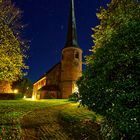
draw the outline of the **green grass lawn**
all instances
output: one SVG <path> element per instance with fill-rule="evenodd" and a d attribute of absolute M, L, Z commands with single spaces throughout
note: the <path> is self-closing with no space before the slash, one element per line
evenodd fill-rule
<path fill-rule="evenodd" d="M 63 131 L 67 131 L 65 132 L 70 133 L 70 137 L 71 135 L 77 140 L 77 139 L 98 140 L 103 140 L 103 138 L 100 132 L 100 128 L 101 124 L 103 121 L 103 117 L 99 115 L 94 112 L 90 111 L 85 107 L 79 106 L 79 103 L 71 103 L 66 106 L 68 107 L 59 112 L 60 121 L 65 128 L 70 128 Z"/>
<path fill-rule="evenodd" d="M 17 133 L 20 133 L 21 127 L 19 120 L 25 115 L 29 112 L 32 111 L 39 110 L 54 106 L 62 105 L 64 104 L 68 104 L 68 101 L 66 100 L 48 100 L 44 100 L 34 101 L 31 99 L 28 99 L 24 100 L 0 100 L 0 140 L 1 138 L 5 139 L 9 139 L 12 132 L 11 131 L 13 129 L 17 129 L 15 130 L 19 132 Z M 3 135 L 4 132 L 5 137 L 1 135 Z"/>
<path fill-rule="evenodd" d="M 100 117 L 102 116 L 96 114 L 95 112 L 91 111 L 90 111 L 85 107 L 80 106 L 79 103 L 76 103 L 72 102 L 66 106 L 68 107 L 64 109 L 60 112 L 60 114 L 65 121 L 70 122 L 78 122 L 86 120 L 86 121 L 90 120 L 97 123 L 102 123 L 103 119 L 103 117 Z"/>
<path fill-rule="evenodd" d="M 31 111 L 42 109 L 49 107 L 63 105 L 68 103 L 67 108 L 63 109 L 60 113 L 61 117 L 62 115 L 64 119 L 69 120 L 78 121 L 86 119 L 90 119 L 95 121 L 99 123 L 100 123 L 102 119 L 101 116 L 97 115 L 93 112 L 88 110 L 87 108 L 83 107 L 78 107 L 79 105 L 79 103 L 77 103 L 71 102 L 66 99 L 52 99 L 40 100 L 34 101 L 30 99 L 25 99 L 27 100 L 0 100 L 0 125 L 3 125 L 9 123 L 15 119 L 21 117 L 28 112 Z"/>
<path fill-rule="evenodd" d="M 35 110 L 42 109 L 53 106 L 64 105 L 62 104 L 67 104 L 69 103 L 68 100 L 62 99 L 60 100 L 56 99 L 58 100 L 53 99 L 47 100 L 42 100 L 34 101 L 30 99 L 25 99 L 27 100 L 0 100 L 0 125 L 3 125 L 13 123 L 14 120 L 20 117 L 21 117 L 27 113 L 27 112 Z"/>
<path fill-rule="evenodd" d="M 78 134 L 79 136 L 81 132 L 84 131 L 84 134 L 90 130 L 93 129 L 92 125 L 98 124 L 102 123 L 103 119 L 102 117 L 98 115 L 84 107 L 78 107 L 79 105 L 79 103 L 77 103 L 71 102 L 66 99 L 50 99 L 34 101 L 30 99 L 26 99 L 24 100 L 0 100 L 0 137 L 2 137 L 2 134 L 5 133 L 5 129 L 6 129 L 7 135 L 11 135 L 10 133 L 11 129 L 15 128 L 19 131 L 17 132 L 20 133 L 21 125 L 19 120 L 25 115 L 26 115 L 30 112 L 46 109 L 52 107 L 52 112 L 53 110 L 53 106 L 54 108 L 56 107 L 59 111 L 58 116 L 59 121 L 60 119 L 60 124 L 65 125 L 63 126 L 69 127 L 69 133 L 71 133 L 71 132 L 77 136 Z M 77 133 L 77 128 L 80 131 L 78 132 Z M 63 105 L 65 106 L 63 109 Z"/>

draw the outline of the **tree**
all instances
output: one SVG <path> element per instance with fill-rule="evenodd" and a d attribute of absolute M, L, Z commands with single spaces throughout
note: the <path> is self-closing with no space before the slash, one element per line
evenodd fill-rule
<path fill-rule="evenodd" d="M 21 38 L 20 32 L 23 27 L 20 23 L 19 20 L 21 16 L 21 11 L 13 4 L 12 4 L 10 0 L 5 0 L 1 2 L 0 3 L 0 56 L 1 54 L 0 61 L 0 85 L 2 85 L 2 83 L 7 83 L 12 82 L 17 80 L 24 75 L 23 70 L 24 69 L 28 68 L 27 67 L 24 62 L 24 58 L 26 57 L 25 52 L 27 50 L 27 46 L 26 46 L 24 41 Z M 0 91 L 2 92 L 4 88 L 4 86 L 1 86 Z"/>
<path fill-rule="evenodd" d="M 19 90 L 17 91 L 22 94 L 22 95 L 28 97 L 26 98 L 31 98 L 32 96 L 33 85 L 31 81 L 27 78 L 22 78 L 24 79 L 21 79 L 17 81 L 15 81 L 12 85 L 13 90 L 15 89 Z"/>
<path fill-rule="evenodd" d="M 120 139 L 123 140 L 138 140 L 140 136 L 140 86 L 140 31 L 140 3 L 136 0 L 112 0 L 107 9 L 101 8 L 99 13 L 96 14 L 100 20 L 100 25 L 99 25 L 93 29 L 94 33 L 93 37 L 94 39 L 94 45 L 92 49 L 93 54 L 87 57 L 87 67 L 82 77 L 78 82 L 78 84 L 82 102 L 83 105 L 87 105 L 89 108 L 105 117 L 105 123 L 102 128 L 103 133 L 107 139 L 116 140 Z"/>

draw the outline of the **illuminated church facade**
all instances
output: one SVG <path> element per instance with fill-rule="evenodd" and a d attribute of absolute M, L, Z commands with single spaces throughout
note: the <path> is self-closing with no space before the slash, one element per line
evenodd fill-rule
<path fill-rule="evenodd" d="M 42 76 L 40 77 L 38 81 L 36 81 L 33 85 L 33 96 L 31 96 L 35 99 L 57 98 L 64 98 L 62 99 L 68 98 L 71 94 L 77 90 L 76 82 L 82 75 L 82 50 L 79 46 L 77 42 L 76 24 L 74 8 L 74 0 L 71 0 L 70 15 L 69 17 L 68 30 L 66 43 L 64 47 L 61 52 L 61 59 L 59 63 L 55 65 L 47 72 Z"/>

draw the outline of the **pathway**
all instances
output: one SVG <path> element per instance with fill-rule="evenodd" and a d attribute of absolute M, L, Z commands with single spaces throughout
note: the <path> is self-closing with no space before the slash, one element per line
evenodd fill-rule
<path fill-rule="evenodd" d="M 22 132 L 22 140 L 73 140 L 73 138 L 69 138 L 69 136 L 64 132 L 64 128 L 59 123 L 58 117 L 59 113 L 59 111 L 66 107 L 66 105 L 62 105 L 62 106 L 51 107 L 46 109 L 41 110 L 37 110 L 32 112 L 27 113 L 21 120 Z"/>

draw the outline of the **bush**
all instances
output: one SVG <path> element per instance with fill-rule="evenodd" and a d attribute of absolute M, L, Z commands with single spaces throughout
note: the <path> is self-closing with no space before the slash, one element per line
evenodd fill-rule
<path fill-rule="evenodd" d="M 140 136 L 140 73 L 140 32 L 138 32 L 140 29 L 140 22 L 139 18 L 140 4 L 134 0 L 120 0 L 118 1 L 114 0 L 108 5 L 108 9 L 102 9 L 98 16 L 102 23 L 94 29 L 94 35 L 95 45 L 92 50 L 95 53 L 87 59 L 87 67 L 82 77 L 78 82 L 79 91 L 83 105 L 87 105 L 89 109 L 91 109 L 101 115 L 105 117 L 105 123 L 102 127 L 102 131 L 105 136 L 107 140 L 139 140 Z"/>
<path fill-rule="evenodd" d="M 14 100 L 18 99 L 23 98 L 23 95 L 20 93 L 17 94 L 13 93 L 0 93 L 0 100 Z"/>
<path fill-rule="evenodd" d="M 15 95 L 15 99 L 20 99 L 24 97 L 24 94 L 23 93 L 19 93 Z"/>
<path fill-rule="evenodd" d="M 73 101 L 77 102 L 79 99 L 79 95 L 78 94 L 80 93 L 74 92 L 73 94 L 69 96 L 69 101 Z"/>

